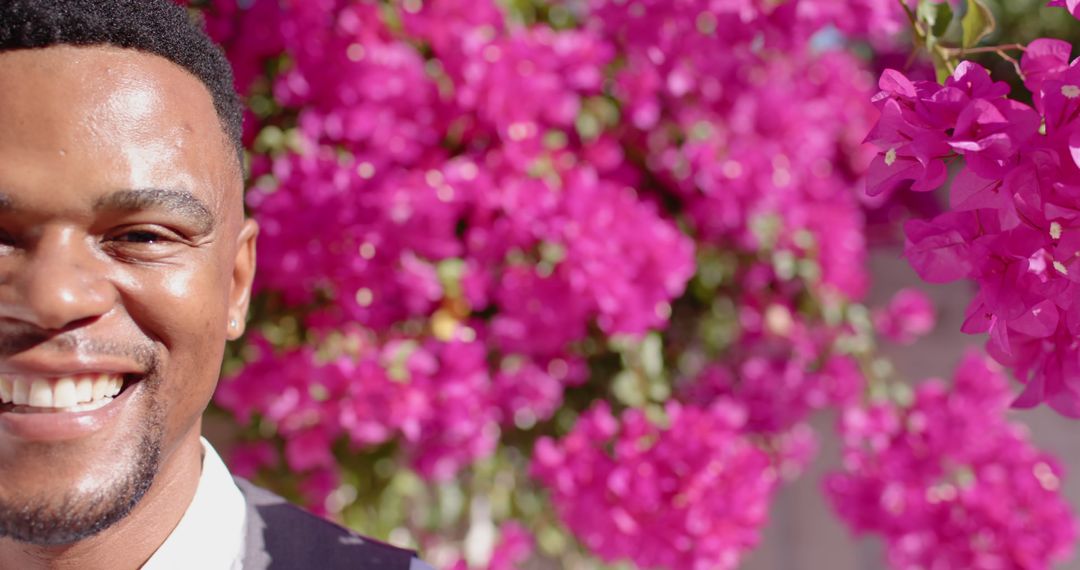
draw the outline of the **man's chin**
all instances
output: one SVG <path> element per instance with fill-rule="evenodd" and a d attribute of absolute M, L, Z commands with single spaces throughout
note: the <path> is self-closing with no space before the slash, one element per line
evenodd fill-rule
<path fill-rule="evenodd" d="M 42 494 L 32 498 L 23 493 L 8 497 L 0 495 L 0 536 L 20 542 L 42 546 L 58 546 L 72 544 L 91 537 L 112 526 L 127 516 L 148 491 L 159 468 L 161 455 L 160 433 L 144 435 L 129 461 L 119 462 L 126 467 L 124 473 L 115 473 L 108 483 L 88 489 L 83 485 L 70 486 L 64 493 L 51 496 Z"/>

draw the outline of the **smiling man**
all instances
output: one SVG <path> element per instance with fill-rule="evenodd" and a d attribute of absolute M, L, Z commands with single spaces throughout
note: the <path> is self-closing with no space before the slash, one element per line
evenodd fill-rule
<path fill-rule="evenodd" d="M 423 568 L 413 554 L 350 534 L 228 474 L 214 450 L 200 436 L 202 414 L 214 391 L 226 341 L 241 336 L 255 267 L 256 224 L 243 215 L 241 112 L 226 59 L 180 8 L 165 0 L 4 0 L 0 10 L 0 568 L 77 568 L 81 570 L 139 568 Z"/>

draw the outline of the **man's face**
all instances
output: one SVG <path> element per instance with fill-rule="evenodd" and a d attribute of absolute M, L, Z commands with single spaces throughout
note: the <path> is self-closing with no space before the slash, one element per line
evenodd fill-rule
<path fill-rule="evenodd" d="M 125 515 L 145 492 L 156 472 L 169 469 L 179 450 L 198 445 L 199 419 L 214 390 L 226 339 L 240 334 L 254 265 L 254 225 L 243 220 L 240 176 L 234 153 L 224 135 L 208 91 L 199 80 L 165 59 L 140 52 L 108 47 L 57 47 L 0 53 L 0 401 L 0 423 L 0 535 L 45 545 L 78 541 Z"/>

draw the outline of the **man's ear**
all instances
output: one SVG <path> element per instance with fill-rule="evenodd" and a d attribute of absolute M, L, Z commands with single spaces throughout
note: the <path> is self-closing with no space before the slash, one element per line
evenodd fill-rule
<path fill-rule="evenodd" d="M 238 246 L 233 268 L 229 296 L 229 303 L 227 331 L 228 340 L 234 340 L 243 335 L 246 324 L 246 318 L 250 301 L 252 284 L 256 268 L 256 240 L 259 229 L 258 224 L 252 219 L 246 219 L 238 236 Z"/>

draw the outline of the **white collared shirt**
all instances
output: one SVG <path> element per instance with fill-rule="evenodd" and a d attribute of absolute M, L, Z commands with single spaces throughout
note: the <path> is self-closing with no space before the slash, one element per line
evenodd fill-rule
<path fill-rule="evenodd" d="M 203 459 L 202 470 L 195 495 L 177 526 L 141 570 L 242 570 L 247 513 L 244 497 L 221 458 L 205 438 L 200 438 L 203 449 Z M 410 570 L 434 570 L 415 556 L 411 561 Z"/>
<path fill-rule="evenodd" d="M 204 569 L 241 570 L 246 520 L 246 511 L 244 498 L 223 461 L 206 439 L 201 437 L 203 449 L 202 471 L 195 494 L 187 510 L 174 530 L 142 568 L 142 570 L 177 570 Z"/>

